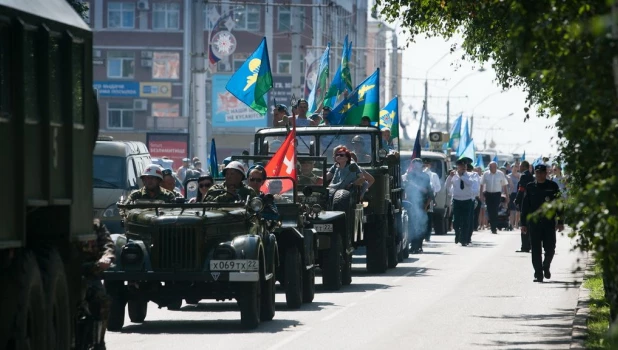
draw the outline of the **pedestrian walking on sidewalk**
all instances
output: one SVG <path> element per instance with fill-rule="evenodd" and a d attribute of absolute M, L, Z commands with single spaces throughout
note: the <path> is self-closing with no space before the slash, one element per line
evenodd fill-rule
<path fill-rule="evenodd" d="M 484 197 L 487 207 L 488 216 L 492 234 L 497 234 L 497 229 L 498 211 L 500 204 L 501 195 L 504 194 L 508 199 L 508 187 L 507 189 L 508 182 L 504 173 L 497 170 L 497 163 L 493 161 L 489 163 L 489 169 L 483 175 L 481 179 L 481 186 L 482 200 Z"/>
<path fill-rule="evenodd" d="M 472 216 L 474 205 L 474 181 L 471 174 L 466 171 L 465 161 L 460 159 L 456 161 L 457 169 L 452 171 L 446 181 L 447 188 L 450 188 L 453 194 L 453 211 L 454 217 L 455 243 L 460 243 L 466 247 L 470 242 L 470 236 L 472 221 Z"/>
<path fill-rule="evenodd" d="M 518 211 L 521 213 L 522 207 L 522 202 L 525 194 L 526 188 L 528 184 L 534 181 L 534 177 L 529 170 L 530 166 L 529 162 L 524 160 L 520 165 L 520 169 L 522 170 L 518 185 L 517 186 L 517 193 L 515 199 L 515 205 Z M 521 248 L 516 252 L 529 253 L 530 251 L 530 236 L 522 231 L 521 234 Z M 522 215 L 520 213 L 520 224 L 522 219 Z"/>
<path fill-rule="evenodd" d="M 560 233 L 564 228 L 560 212 L 549 218 L 542 216 L 535 220 L 529 220 L 528 215 L 534 213 L 545 203 L 560 198 L 560 191 L 558 185 L 554 182 L 547 179 L 547 166 L 544 164 L 535 165 L 535 181 L 530 183 L 526 187 L 526 191 L 522 202 L 521 223 L 521 233 L 530 235 L 532 263 L 534 270 L 534 282 L 543 282 L 543 278 L 550 279 L 551 277 L 550 266 L 555 253 L 556 241 L 556 228 Z M 544 261 L 542 258 L 541 247 L 543 247 L 545 254 Z"/>

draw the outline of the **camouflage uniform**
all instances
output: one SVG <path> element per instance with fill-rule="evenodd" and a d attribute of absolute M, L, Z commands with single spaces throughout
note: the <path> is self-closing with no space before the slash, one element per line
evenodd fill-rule
<path fill-rule="evenodd" d="M 298 184 L 301 185 L 321 185 L 322 183 L 322 179 L 314 174 L 309 175 L 305 175 L 301 173 L 298 176 Z"/>
<path fill-rule="evenodd" d="M 173 192 L 176 198 L 184 198 L 184 197 L 180 192 L 175 189 L 174 188 Z"/>
<path fill-rule="evenodd" d="M 210 188 L 205 197 L 203 202 L 208 202 L 231 203 L 237 201 L 244 201 L 249 195 L 251 199 L 256 196 L 257 196 L 256 192 L 251 188 L 244 184 L 241 184 L 240 188 L 236 191 L 236 195 L 230 197 L 227 193 L 227 189 L 225 184 L 217 184 Z"/>
<path fill-rule="evenodd" d="M 128 204 L 133 201 L 138 200 L 161 200 L 165 202 L 174 202 L 176 197 L 174 193 L 163 188 L 159 187 L 159 191 L 155 197 L 151 197 L 145 187 L 142 187 L 141 189 L 133 191 L 128 197 L 123 204 Z"/>
<path fill-rule="evenodd" d="M 86 296 L 86 300 L 90 311 L 95 319 L 100 319 L 102 322 L 102 340 L 107 326 L 107 321 L 111 305 L 111 301 L 105 290 L 101 282 L 101 276 L 102 270 L 97 262 L 103 259 L 108 259 L 112 263 L 115 261 L 114 244 L 106 227 L 100 223 L 99 219 L 94 219 L 93 228 L 97 238 L 96 245 L 92 242 L 82 248 L 82 253 L 84 260 L 83 269 L 83 273 L 86 278 L 87 291 Z"/>

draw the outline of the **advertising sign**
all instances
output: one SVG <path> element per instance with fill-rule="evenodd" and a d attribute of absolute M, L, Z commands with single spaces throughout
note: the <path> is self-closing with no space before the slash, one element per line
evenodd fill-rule
<path fill-rule="evenodd" d="M 240 101 L 225 89 L 226 85 L 231 75 L 225 75 L 217 74 L 212 76 L 212 125 L 215 127 L 221 127 L 230 128 L 239 127 L 248 128 L 265 127 L 267 124 L 268 113 L 264 116 L 259 114 Z M 270 101 L 268 95 L 267 95 L 265 100 Z"/>
<path fill-rule="evenodd" d="M 172 87 L 170 82 L 140 82 L 140 97 L 151 98 L 170 98 L 172 95 Z"/>
<path fill-rule="evenodd" d="M 179 79 L 180 56 L 179 52 L 154 52 L 152 62 L 152 79 Z"/>
<path fill-rule="evenodd" d="M 94 81 L 93 87 L 97 90 L 100 97 L 139 97 L 140 84 L 138 82 L 130 81 Z"/>
<path fill-rule="evenodd" d="M 284 104 L 290 107 L 290 103 L 292 95 L 292 76 L 273 76 L 273 88 L 269 94 L 270 100 L 268 101 L 269 105 L 273 107 L 275 100 L 277 104 Z M 300 96 L 295 96 L 298 98 Z"/>
<path fill-rule="evenodd" d="M 182 159 L 188 157 L 189 138 L 189 134 L 183 133 L 147 133 L 147 145 L 151 157 L 156 158 L 161 158 L 165 156 L 174 161 L 172 166 L 174 170 L 181 166 L 182 162 Z"/>
<path fill-rule="evenodd" d="M 156 102 L 151 104 L 152 110 L 152 117 L 179 117 L 179 111 L 180 107 L 179 103 L 162 103 Z"/>

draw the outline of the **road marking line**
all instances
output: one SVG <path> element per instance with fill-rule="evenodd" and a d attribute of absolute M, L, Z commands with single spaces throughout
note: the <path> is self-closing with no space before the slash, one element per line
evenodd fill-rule
<path fill-rule="evenodd" d="M 403 279 L 403 278 L 408 277 L 411 275 L 415 274 L 418 271 L 411 271 L 407 273 L 402 276 L 399 277 L 393 280 L 392 283 L 396 283 Z"/>
<path fill-rule="evenodd" d="M 271 350 L 278 349 L 282 347 L 297 338 L 303 335 L 311 330 L 311 328 L 304 328 L 306 329 L 294 332 L 295 334 L 289 336 L 273 346 L 269 348 Z"/>
<path fill-rule="evenodd" d="M 425 267 L 434 261 L 432 260 L 428 260 L 430 261 L 427 261 L 419 266 L 424 267 Z"/>
<path fill-rule="evenodd" d="M 332 319 L 348 309 L 356 305 L 358 303 L 354 302 L 350 304 L 331 314 L 323 318 L 322 321 L 327 321 L 331 319 Z"/>

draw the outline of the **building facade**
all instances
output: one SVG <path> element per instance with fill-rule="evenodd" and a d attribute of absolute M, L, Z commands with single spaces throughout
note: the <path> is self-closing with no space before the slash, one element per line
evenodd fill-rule
<path fill-rule="evenodd" d="M 196 32 L 197 14 L 193 12 L 194 0 L 90 0 L 88 21 L 94 32 L 94 81 L 99 100 L 101 134 L 108 135 L 120 140 L 135 140 L 145 142 L 153 135 L 160 140 L 171 134 L 176 141 L 179 135 L 192 135 L 192 120 L 196 108 L 206 108 L 208 134 L 216 139 L 219 158 L 250 148 L 255 130 L 270 125 L 272 115 L 261 116 L 242 106 L 225 89 L 226 82 L 256 48 L 263 37 L 267 36 L 274 87 L 268 95 L 269 104 L 275 102 L 289 105 L 292 92 L 292 75 L 300 73 L 302 85 L 311 85 L 317 68 L 315 63 L 327 42 L 341 46 L 345 35 L 364 44 L 366 35 L 367 0 L 298 0 L 292 1 L 264 0 L 262 5 L 257 1 L 208 1 L 202 13 L 203 29 Z M 208 68 L 206 86 L 205 106 L 193 106 L 192 63 L 194 40 L 203 40 Z M 300 37 L 300 72 L 295 71 L 292 56 L 293 39 Z M 355 77 L 364 75 L 357 69 L 365 67 L 364 55 L 356 55 L 362 58 L 353 58 Z M 340 59 L 341 49 L 332 49 L 331 57 L 331 72 L 335 71 Z M 188 146 L 186 152 L 192 154 Z"/>

